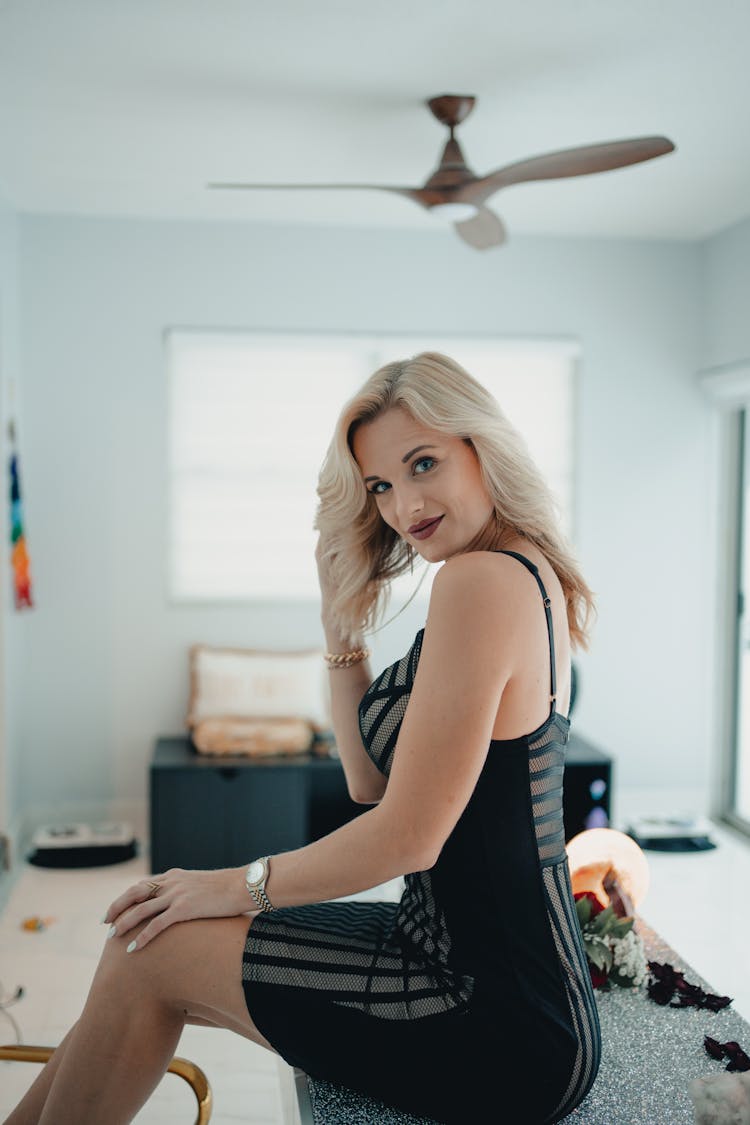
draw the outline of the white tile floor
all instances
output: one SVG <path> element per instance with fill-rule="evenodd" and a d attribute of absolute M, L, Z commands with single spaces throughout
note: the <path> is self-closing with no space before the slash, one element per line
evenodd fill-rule
<path fill-rule="evenodd" d="M 79 1014 L 106 934 L 100 920 L 106 906 L 119 892 L 148 870 L 147 860 L 139 857 L 127 863 L 96 869 L 64 871 L 25 867 L 16 881 L 0 919 L 0 988 L 6 993 L 22 984 L 24 998 L 12 1008 L 25 1042 L 55 1046 Z M 750 845 L 733 832 L 716 827 L 717 850 L 681 856 L 648 852 L 652 886 L 640 912 L 718 991 L 735 997 L 735 1008 L 750 1019 L 750 962 L 748 958 L 750 923 Z M 191 1027 L 185 1029 L 178 1051 L 205 1069 L 215 1094 L 213 1125 L 284 1125 L 280 1078 L 287 1066 L 266 1050 L 227 1032 Z M 195 1101 L 185 1082 L 168 1074 L 136 1120 L 141 1125 L 187 1125 L 195 1119 Z M 36 1065 L 0 1062 L 0 1117 L 5 1117 L 38 1072 Z M 22 931 L 21 921 L 32 914 L 55 919 L 43 933 Z M 400 887 L 397 882 L 358 897 L 397 898 Z M 0 1012 L 0 1042 L 14 1042 L 13 1029 Z"/>

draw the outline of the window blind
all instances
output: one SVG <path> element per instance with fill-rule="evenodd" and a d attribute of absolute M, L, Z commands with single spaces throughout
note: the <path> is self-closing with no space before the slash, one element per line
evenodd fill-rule
<path fill-rule="evenodd" d="M 313 599 L 319 595 L 314 555 L 317 534 L 313 529 L 318 473 L 340 409 L 379 365 L 423 350 L 438 350 L 452 356 L 489 388 L 526 439 L 529 449 L 556 494 L 567 532 L 572 531 L 574 373 L 577 350 L 572 342 L 514 341 L 495 339 L 286 335 L 174 329 L 166 334 L 168 381 L 168 441 L 167 587 L 170 600 L 200 602 Z M 392 606 L 415 588 L 417 573 L 394 582 Z M 431 582 L 429 573 L 420 590 L 420 598 L 428 598 Z"/>

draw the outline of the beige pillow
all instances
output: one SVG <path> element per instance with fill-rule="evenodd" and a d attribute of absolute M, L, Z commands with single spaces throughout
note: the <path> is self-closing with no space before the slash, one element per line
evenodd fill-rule
<path fill-rule="evenodd" d="M 316 730 L 328 730 L 331 724 L 326 669 L 321 650 L 286 652 L 221 648 L 196 644 L 190 650 L 190 667 L 191 687 L 187 723 L 192 728 L 205 719 L 288 719 L 292 718 L 306 721 Z"/>

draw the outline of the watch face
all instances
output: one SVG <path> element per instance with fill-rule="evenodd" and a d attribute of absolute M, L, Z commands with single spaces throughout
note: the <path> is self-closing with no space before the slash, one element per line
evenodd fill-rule
<path fill-rule="evenodd" d="M 262 879 L 264 874 L 265 868 L 264 864 L 259 860 L 254 860 L 249 866 L 246 877 L 246 881 L 249 883 L 259 883 Z"/>

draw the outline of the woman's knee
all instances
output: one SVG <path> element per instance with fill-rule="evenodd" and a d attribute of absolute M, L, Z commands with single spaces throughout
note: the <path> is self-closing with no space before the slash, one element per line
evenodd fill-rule
<path fill-rule="evenodd" d="M 153 1003 L 179 1013 L 186 1022 L 215 1027 L 228 1028 L 277 1053 L 255 1025 L 250 1015 L 242 982 L 242 965 L 244 948 L 251 919 L 246 916 L 219 919 L 201 919 L 172 925 L 143 947 L 128 954 L 126 949 L 140 930 L 135 928 L 127 934 L 110 938 L 102 955 L 94 984 L 109 1003 L 113 996 L 142 1008 Z"/>
<path fill-rule="evenodd" d="M 144 946 L 133 949 L 132 944 L 144 926 L 135 927 L 123 935 L 114 934 L 106 942 L 96 975 L 106 979 L 109 987 L 118 986 L 137 994 L 145 991 L 150 997 L 183 1007 L 195 999 L 204 1000 L 221 979 L 235 974 L 240 981 L 242 953 L 249 923 L 248 917 L 182 921 L 169 926 Z"/>

